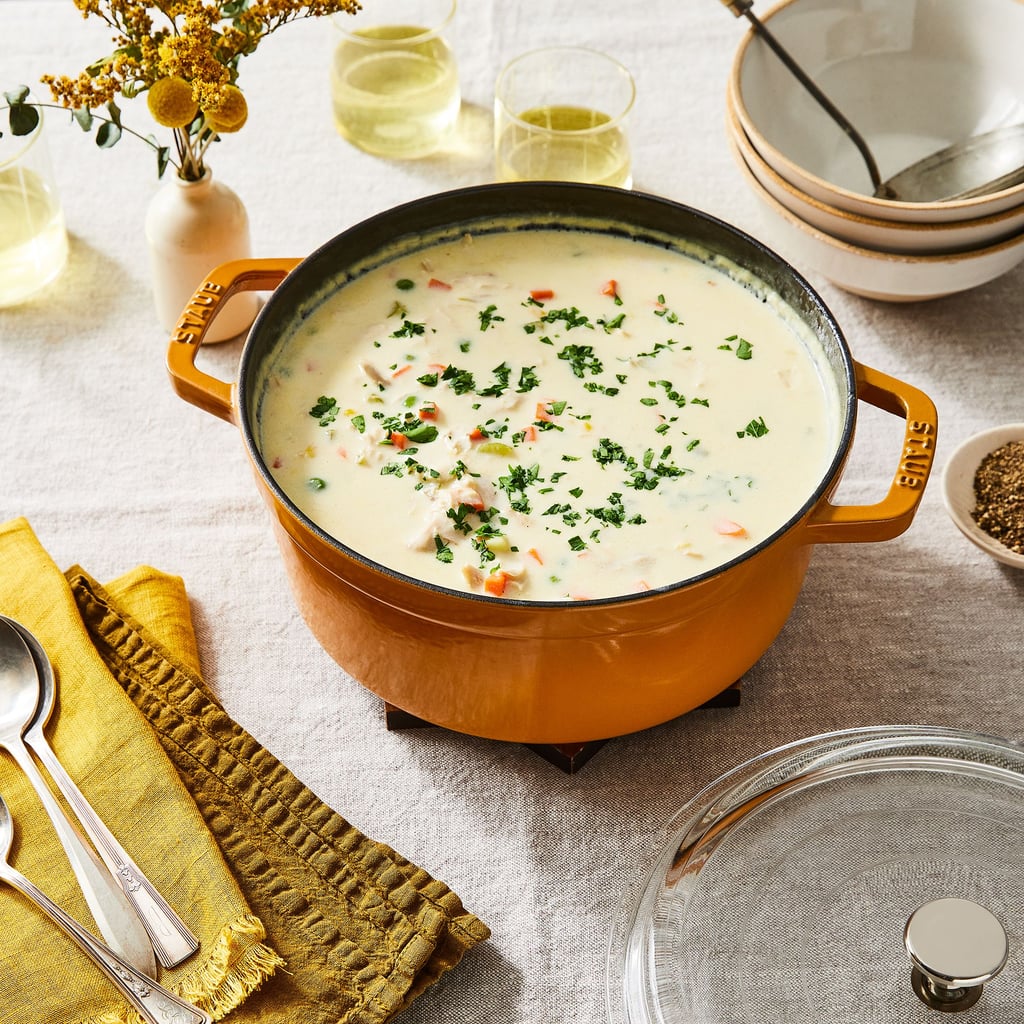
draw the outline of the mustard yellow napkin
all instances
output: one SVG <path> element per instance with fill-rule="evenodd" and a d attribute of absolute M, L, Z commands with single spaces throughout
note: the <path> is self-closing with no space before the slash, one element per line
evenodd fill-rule
<path fill-rule="evenodd" d="M 183 581 L 143 566 L 103 587 L 77 566 L 63 574 L 47 555 L 25 519 L 0 525 L 0 612 L 25 624 L 45 645 L 58 674 L 60 705 L 47 731 L 56 753 L 123 845 L 201 940 L 201 952 L 181 966 L 161 974 L 160 982 L 211 1012 L 215 1019 L 266 1024 L 380 1024 L 395 1015 L 490 933 L 449 888 L 384 845 L 369 839 L 318 799 L 225 713 L 203 683 Z M 24 898 L 5 886 L 0 892 L 0 1019 L 51 1024 L 121 1024 L 138 1020 L 94 966 Z M 0 788 L 17 824 L 13 863 L 92 931 L 93 922 L 54 834 L 30 787 L 7 755 L 0 755 Z"/>

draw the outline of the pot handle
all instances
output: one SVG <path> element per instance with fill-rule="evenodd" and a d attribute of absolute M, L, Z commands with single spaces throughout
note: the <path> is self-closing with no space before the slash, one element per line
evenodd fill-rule
<path fill-rule="evenodd" d="M 240 291 L 273 290 L 301 260 L 294 258 L 239 259 L 220 265 L 208 274 L 185 307 L 171 336 L 167 356 L 167 367 L 173 388 L 179 397 L 203 410 L 229 422 L 236 423 L 233 396 L 235 385 L 218 379 L 198 369 L 195 364 L 199 348 L 208 330 L 226 300 Z"/>
<path fill-rule="evenodd" d="M 885 411 L 904 418 L 906 422 L 904 438 L 896 472 L 886 498 L 873 506 L 835 505 L 823 499 L 807 519 L 808 540 L 812 543 L 874 542 L 892 539 L 905 531 L 912 521 L 922 498 L 933 465 L 937 433 L 937 411 L 931 399 L 917 388 L 864 365 L 854 362 L 858 399 Z"/>

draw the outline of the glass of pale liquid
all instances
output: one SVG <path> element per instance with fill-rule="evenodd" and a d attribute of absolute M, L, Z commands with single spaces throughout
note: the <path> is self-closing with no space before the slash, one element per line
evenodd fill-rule
<path fill-rule="evenodd" d="M 332 18 L 335 34 L 331 74 L 333 113 L 338 130 L 348 141 L 369 152 L 386 157 L 415 158 L 431 154 L 442 146 L 457 124 L 461 101 L 455 56 L 442 34 L 455 15 L 455 0 L 384 0 L 352 15 L 338 14 Z"/>
<path fill-rule="evenodd" d="M 0 137 L 0 307 L 12 306 L 30 298 L 58 276 L 67 261 L 68 243 L 63 210 L 57 193 L 50 157 L 43 132 L 43 116 L 28 135 L 16 136 L 8 126 L 8 107 L 0 109 L 3 133 Z"/>
<path fill-rule="evenodd" d="M 635 84 L 629 71 L 617 61 L 601 52 L 579 47 L 558 46 L 536 50 L 518 57 L 505 66 L 497 81 L 495 95 L 495 157 L 497 181 L 556 180 L 591 183 L 627 188 L 632 186 L 631 159 L 626 122 L 635 98 Z"/>

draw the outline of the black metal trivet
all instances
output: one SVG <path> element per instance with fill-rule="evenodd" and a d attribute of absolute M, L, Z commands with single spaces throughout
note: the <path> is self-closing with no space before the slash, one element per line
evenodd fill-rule
<path fill-rule="evenodd" d="M 573 774 L 583 767 L 596 753 L 611 740 L 605 739 L 588 741 L 552 744 L 522 744 L 568 774 Z M 434 724 L 411 714 L 387 702 L 383 702 L 387 730 L 394 731 L 421 728 L 439 728 Z M 741 681 L 737 682 L 694 710 L 740 706 L 742 693 Z"/>

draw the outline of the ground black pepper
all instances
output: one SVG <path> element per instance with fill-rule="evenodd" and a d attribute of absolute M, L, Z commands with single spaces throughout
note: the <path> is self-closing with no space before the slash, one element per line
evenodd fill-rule
<path fill-rule="evenodd" d="M 1015 553 L 1024 555 L 1024 441 L 1010 441 L 984 457 L 975 475 L 974 486 L 976 505 L 972 513 L 973 518 L 981 529 Z"/>

